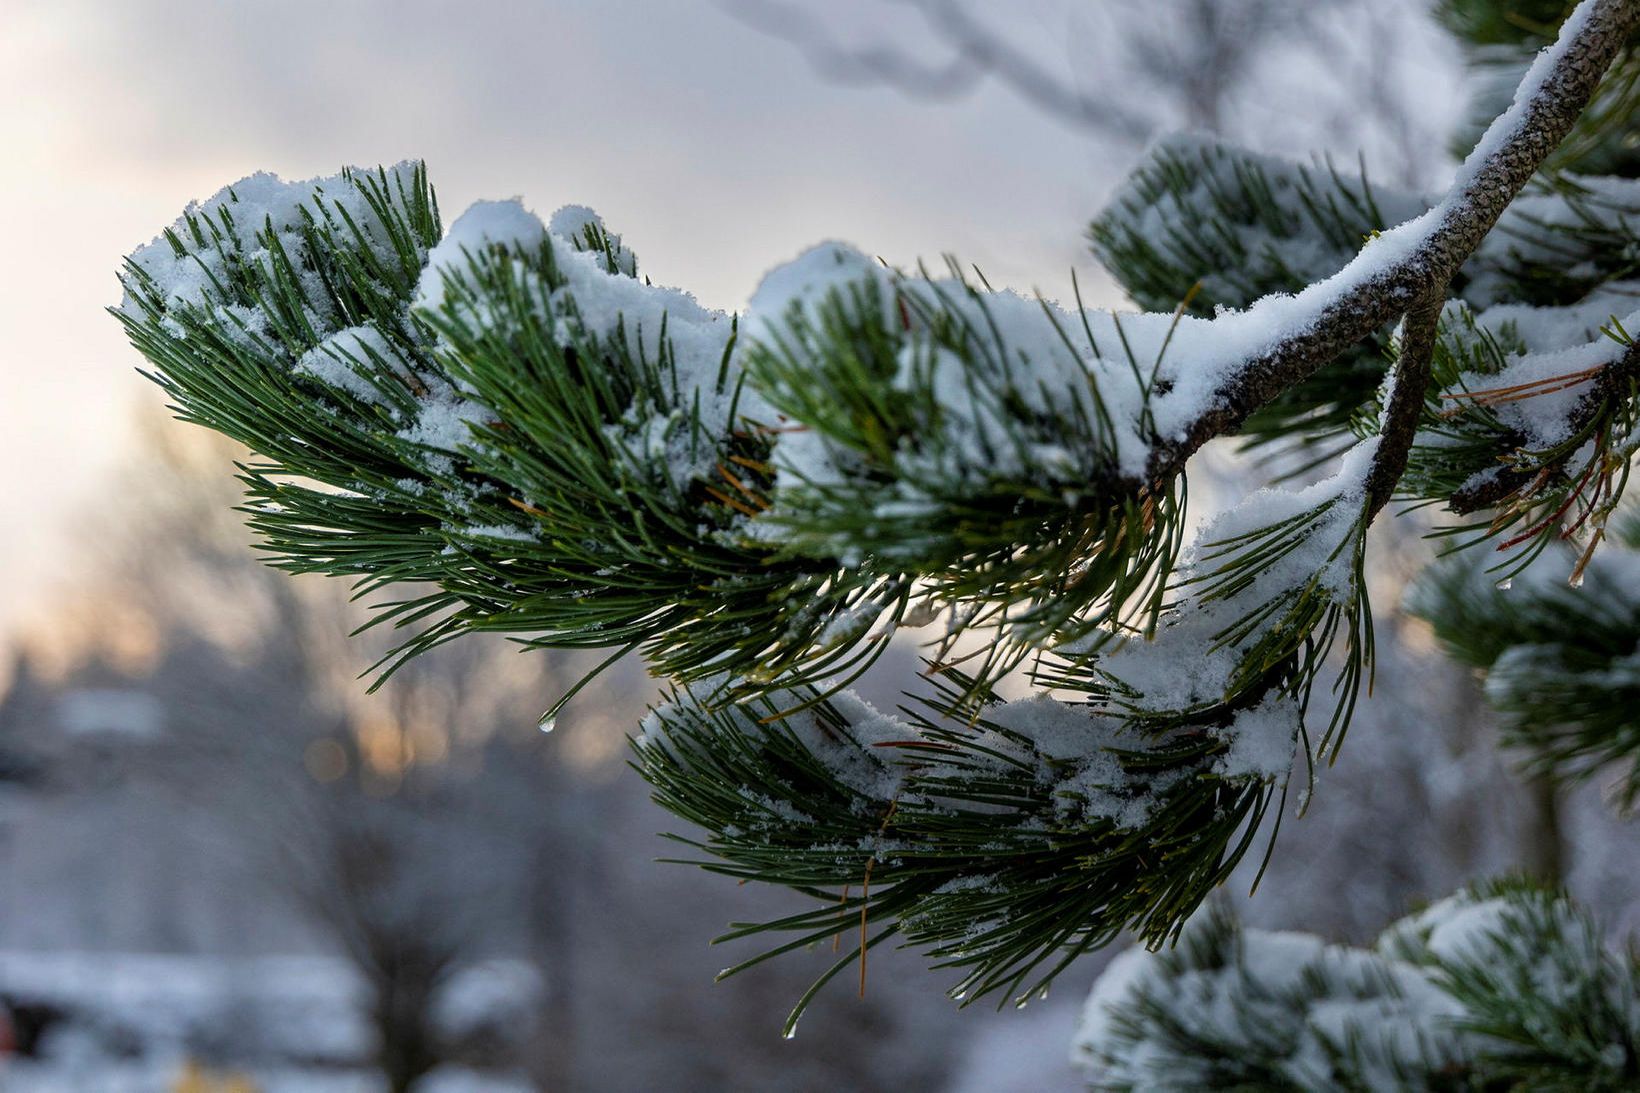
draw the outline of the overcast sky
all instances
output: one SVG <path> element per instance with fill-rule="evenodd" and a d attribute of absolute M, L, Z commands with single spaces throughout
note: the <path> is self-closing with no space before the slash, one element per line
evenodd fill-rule
<path fill-rule="evenodd" d="M 93 508 L 141 404 L 158 400 L 133 371 L 140 361 L 101 309 L 116 302 L 119 258 L 169 224 L 185 205 L 258 168 L 297 178 L 413 157 L 426 158 L 448 222 L 474 198 L 518 196 L 543 215 L 568 202 L 592 205 L 637 251 L 646 273 L 724 309 L 741 306 L 762 272 L 823 237 L 843 238 L 900 265 L 952 251 L 999 283 L 1064 295 L 1073 263 L 1101 303 L 1117 299 L 1083 252 L 1079 232 L 1139 149 L 1074 133 L 991 84 L 955 103 L 913 102 L 884 89 L 838 87 L 817 75 L 794 48 L 734 21 L 714 0 L 526 0 L 460 3 L 431 0 L 280 0 L 0 0 L 0 372 L 0 456 L 14 471 L 0 479 L 0 622 L 20 617 L 71 574 L 76 515 Z M 1048 67 L 1075 72 L 1074 58 L 1097 55 L 1097 0 L 997 0 L 974 9 L 995 16 Z M 812 2 L 843 39 L 927 47 L 914 21 L 881 0 Z M 1278 86 L 1248 104 L 1273 150 L 1296 152 L 1291 92 Z M 1438 112 L 1451 81 L 1438 50 L 1429 54 L 1427 96 Z"/>

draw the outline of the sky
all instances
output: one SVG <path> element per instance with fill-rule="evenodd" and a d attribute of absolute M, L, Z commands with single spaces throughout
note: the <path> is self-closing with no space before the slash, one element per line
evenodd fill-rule
<path fill-rule="evenodd" d="M 817 73 L 799 51 L 736 20 L 718 0 L 294 0 L 0 0 L 0 362 L 0 505 L 0 625 L 37 615 L 75 578 L 74 539 L 133 439 L 140 411 L 161 404 L 105 307 L 117 303 L 119 259 L 176 219 L 184 205 L 258 169 L 295 179 L 414 157 L 427 160 L 447 223 L 473 199 L 518 196 L 543 216 L 567 202 L 591 205 L 636 249 L 646 274 L 723 309 L 741 307 L 763 272 L 823 238 L 842 238 L 901 266 L 953 252 L 1000 284 L 1064 297 L 1073 265 L 1092 300 L 1115 305 L 1119 296 L 1085 253 L 1080 232 L 1141 149 L 1072 131 L 993 83 L 956 102 L 916 102 L 879 87 L 843 87 Z M 982 15 L 1006 14 L 1006 31 L 1048 69 L 1097 81 L 1102 49 L 1100 4 L 1131 7 L 1132 0 L 1013 0 L 972 5 Z M 801 0 L 845 41 L 931 52 L 926 33 L 902 6 L 879 0 Z M 1276 81 L 1250 99 L 1248 115 L 1278 151 L 1295 151 L 1290 92 Z M 1449 76 L 1437 48 L 1421 86 L 1435 105 Z"/>

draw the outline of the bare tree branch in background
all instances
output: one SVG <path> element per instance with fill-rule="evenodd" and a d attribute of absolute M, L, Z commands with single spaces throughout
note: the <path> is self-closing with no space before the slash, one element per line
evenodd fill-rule
<path fill-rule="evenodd" d="M 1156 130 L 1155 120 L 1122 100 L 1082 90 L 1038 62 L 951 0 L 881 0 L 885 3 L 916 8 L 937 42 L 951 54 L 945 61 L 929 62 L 896 47 L 881 45 L 852 47 L 837 40 L 826 22 L 788 0 L 722 0 L 724 7 L 747 24 L 799 47 L 820 74 L 842 83 L 885 86 L 920 99 L 949 100 L 967 95 L 989 78 L 998 81 L 1056 120 L 1094 135 L 1138 144 Z"/>
<path fill-rule="evenodd" d="M 958 0 L 881 0 L 882 4 L 915 9 L 946 59 L 932 62 L 897 47 L 885 45 L 850 46 L 838 40 L 828 23 L 791 0 L 720 0 L 725 8 L 745 23 L 800 47 L 820 74 L 841 82 L 882 85 L 921 99 L 953 99 L 970 93 L 989 79 L 1004 85 L 1051 118 L 1094 136 L 1141 144 L 1164 126 L 1182 119 L 1187 126 L 1221 132 L 1225 102 L 1272 40 L 1290 40 L 1320 33 L 1331 13 L 1350 0 L 1297 4 L 1282 0 L 1172 0 L 1140 6 L 1091 4 L 1101 39 L 1120 43 L 1124 59 L 1115 71 L 1128 67 L 1149 78 L 1153 104 L 1133 94 L 1113 94 L 1110 79 L 1088 87 L 1079 86 L 1072 73 L 1058 73 L 1013 43 L 1002 30 L 978 18 Z"/>
<path fill-rule="evenodd" d="M 852 86 L 881 86 L 918 100 L 949 101 L 969 96 L 990 80 L 1009 89 L 1043 115 L 1096 140 L 1137 148 L 1164 130 L 1181 127 L 1228 136 L 1233 122 L 1228 112 L 1271 55 L 1286 49 L 1335 71 L 1341 60 L 1351 69 L 1340 83 L 1347 91 L 1334 108 L 1308 101 L 1313 126 L 1361 143 L 1371 135 L 1388 177 L 1401 185 L 1427 184 L 1428 152 L 1442 137 L 1421 123 L 1404 96 L 1402 50 L 1387 48 L 1413 13 L 1406 5 L 1378 0 L 1162 0 L 1141 4 L 1086 0 L 1072 9 L 1079 33 L 1063 67 L 1046 62 L 1010 37 L 1002 20 L 986 21 L 960 0 L 877 0 L 882 7 L 915 10 L 937 57 L 888 43 L 851 44 L 838 35 L 834 22 L 797 0 L 719 0 L 721 7 L 743 23 L 799 48 L 822 78 Z M 1364 36 L 1376 47 L 1364 51 L 1351 44 Z"/>

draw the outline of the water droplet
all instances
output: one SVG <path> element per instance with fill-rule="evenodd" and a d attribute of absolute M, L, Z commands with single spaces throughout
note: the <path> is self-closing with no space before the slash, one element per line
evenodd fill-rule
<path fill-rule="evenodd" d="M 1507 591 L 1511 589 L 1513 584 L 1513 577 L 1500 580 L 1496 583 L 1496 587 L 1500 590 Z"/>
<path fill-rule="evenodd" d="M 557 725 L 557 719 L 556 715 L 550 713 L 543 716 L 538 722 L 537 728 L 544 733 L 549 733 L 553 732 Z"/>
<path fill-rule="evenodd" d="M 1569 582 L 1571 587 L 1576 588 L 1582 587 L 1584 580 L 1584 573 L 1578 572 L 1571 576 Z"/>
<path fill-rule="evenodd" d="M 781 1036 L 783 1040 L 791 1040 L 795 1039 L 797 1028 L 796 1023 L 794 1022 L 785 1027 L 782 1031 Z"/>

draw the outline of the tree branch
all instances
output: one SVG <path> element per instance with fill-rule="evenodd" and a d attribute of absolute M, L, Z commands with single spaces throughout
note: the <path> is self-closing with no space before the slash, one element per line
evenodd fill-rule
<path fill-rule="evenodd" d="M 1158 438 L 1146 468 L 1146 484 L 1171 479 L 1207 440 L 1236 430 L 1250 414 L 1446 284 L 1486 236 L 1506 208 L 1572 128 L 1630 32 L 1640 23 L 1640 0 L 1585 0 L 1567 20 L 1557 43 L 1542 53 L 1523 79 L 1512 107 L 1497 119 L 1463 165 L 1447 195 L 1435 208 L 1372 242 L 1337 275 L 1306 290 L 1296 300 L 1308 304 L 1311 317 L 1300 330 L 1246 360 L 1220 387 L 1213 405 L 1172 437 Z M 1386 262 L 1384 247 L 1392 247 L 1397 256 Z"/>
<path fill-rule="evenodd" d="M 1621 356 L 1605 365 L 1594 379 L 1592 385 L 1569 414 L 1570 428 L 1575 435 L 1592 422 L 1608 399 L 1626 397 L 1626 385 L 1640 376 L 1640 339 L 1628 345 Z M 1448 501 L 1448 509 L 1458 515 L 1465 515 L 1500 504 L 1547 470 L 1557 475 L 1569 458 L 1569 454 L 1559 459 L 1535 466 L 1530 470 L 1503 469 L 1471 487 L 1460 488 Z M 1516 435 L 1515 444 L 1525 444 L 1527 438 Z"/>
<path fill-rule="evenodd" d="M 931 64 L 891 47 L 880 46 L 852 49 L 837 42 L 822 23 L 795 4 L 769 0 L 723 0 L 733 14 L 747 24 L 798 47 L 823 76 L 849 83 L 877 83 L 920 99 L 947 99 L 968 93 L 987 78 L 994 78 L 1046 114 L 1078 129 L 1136 144 L 1146 141 L 1156 129 L 1155 121 L 1127 108 L 1109 96 L 1089 94 L 1056 77 L 972 17 L 953 0 L 895 0 L 914 7 L 953 55 L 943 63 Z"/>
<path fill-rule="evenodd" d="M 1429 382 L 1439 323 L 1445 299 L 1445 285 L 1408 310 L 1403 321 L 1391 395 L 1381 418 L 1380 441 L 1366 483 L 1369 519 L 1389 501 L 1406 467 L 1425 405 L 1425 391 Z"/>

